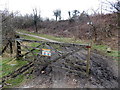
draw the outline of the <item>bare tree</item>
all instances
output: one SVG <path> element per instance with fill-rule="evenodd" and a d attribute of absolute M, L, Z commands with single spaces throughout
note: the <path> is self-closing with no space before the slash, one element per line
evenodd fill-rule
<path fill-rule="evenodd" d="M 61 19 L 61 10 L 56 9 L 58 10 L 53 11 L 55 18 L 56 16 L 56 22 L 58 20 L 58 16 L 60 21 Z"/>
<path fill-rule="evenodd" d="M 71 13 L 72 12 L 68 11 L 69 18 L 71 18 Z"/>
<path fill-rule="evenodd" d="M 1 29 L 3 30 L 0 30 L 1 31 L 0 33 L 1 39 L 3 39 L 1 48 L 2 47 L 3 48 L 1 52 L 0 53 L 1 54 L 5 51 L 8 46 L 10 48 L 10 52 L 12 55 L 13 51 L 13 47 L 12 49 L 13 44 L 12 44 L 11 40 L 15 38 L 15 34 L 13 20 L 14 16 L 13 12 L 9 12 L 6 8 L 6 10 L 0 11 L 0 13 L 1 19 L 0 17 L 1 21 L 1 24 L 2 22 Z M 1 45 L 1 41 L 0 43 Z"/>
<path fill-rule="evenodd" d="M 6 38 L 14 38 L 14 34 L 15 34 L 14 30 L 13 19 L 14 15 L 11 11 L 11 13 L 7 10 L 3 10 L 5 11 L 0 11 L 0 13 L 2 17 L 2 32 L 3 36 L 1 37 Z"/>
<path fill-rule="evenodd" d="M 34 22 L 36 33 L 38 32 L 38 22 L 40 18 L 40 12 L 38 15 L 38 11 L 36 7 L 35 9 L 33 9 L 34 21 Z"/>
<path fill-rule="evenodd" d="M 78 16 L 78 14 L 81 13 L 77 10 L 73 10 L 73 18 Z"/>
<path fill-rule="evenodd" d="M 103 4 L 110 5 L 110 7 L 104 10 L 110 11 L 108 12 L 113 12 L 117 13 L 117 17 L 118 27 L 120 27 L 120 0 L 116 0 L 115 2 L 111 2 L 107 0 L 106 0 L 107 2 L 108 3 L 103 2 L 105 3 Z"/>
<path fill-rule="evenodd" d="M 117 11 L 117 16 L 118 14 L 117 18 L 118 16 L 118 25 L 120 28 L 120 1 L 116 1 L 118 2 L 114 5 L 114 7 Z"/>

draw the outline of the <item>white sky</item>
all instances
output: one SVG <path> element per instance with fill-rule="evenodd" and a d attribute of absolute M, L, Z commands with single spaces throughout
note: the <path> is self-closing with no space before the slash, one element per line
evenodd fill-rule
<path fill-rule="evenodd" d="M 100 1 L 106 1 L 104 0 L 0 0 L 0 10 L 6 8 L 7 8 L 11 11 L 20 11 L 20 13 L 24 14 L 28 13 L 32 13 L 34 11 L 31 11 L 35 8 L 36 8 L 41 11 L 41 16 L 45 18 L 45 17 L 54 18 L 53 13 L 54 10 L 59 9 L 63 12 L 61 12 L 62 16 L 63 17 L 65 18 L 63 19 L 68 18 L 68 11 L 71 10 L 69 11 L 75 10 L 75 9 L 80 11 L 81 13 L 84 10 L 90 13 L 92 11 L 90 11 L 91 9 L 98 10 L 96 9 L 100 8 Z M 107 0 L 110 1 L 117 1 L 115 0 Z"/>

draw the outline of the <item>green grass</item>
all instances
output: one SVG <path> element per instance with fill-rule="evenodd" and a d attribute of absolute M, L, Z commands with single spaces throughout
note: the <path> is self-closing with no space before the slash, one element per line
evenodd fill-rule
<path fill-rule="evenodd" d="M 4 60 L 2 64 L 2 76 L 1 74 L 0 78 L 7 75 L 11 73 L 15 70 L 16 70 L 24 65 L 28 64 L 27 63 L 27 61 L 15 60 L 13 60 L 9 58 L 4 58 Z M 6 88 L 10 88 L 18 86 L 24 82 L 26 82 L 27 81 L 26 76 L 27 75 L 21 75 L 23 74 L 19 75 L 16 77 L 6 81 L 6 83 L 10 84 L 10 85 L 3 87 Z M 10 65 L 13 64 L 17 64 L 13 66 Z M 29 72 L 28 70 L 26 73 Z M 32 77 L 31 75 L 30 77 Z"/>
<path fill-rule="evenodd" d="M 7 85 L 8 83 L 9 85 L 3 87 L 6 88 L 13 88 L 18 87 L 22 85 L 28 81 L 29 81 L 34 77 L 31 75 L 28 77 L 27 78 L 25 74 L 20 74 L 22 75 L 19 75 L 16 77 L 6 81 Z M 28 72 L 29 72 L 29 71 L 28 70 Z"/>
<path fill-rule="evenodd" d="M 13 59 L 9 57 L 10 58 L 3 57 L 2 62 L 0 64 L 2 68 L 0 68 L 0 71 L 3 71 L 1 72 L 0 73 L 0 78 L 2 78 L 2 77 L 7 75 L 11 73 L 15 70 L 16 70 L 24 65 L 25 65 L 29 62 L 20 60 Z M 10 84 L 10 85 L 3 87 L 5 88 L 9 88 L 18 86 L 24 82 L 26 82 L 27 78 L 26 80 L 26 75 L 21 75 L 23 74 L 19 75 L 15 78 L 13 78 L 9 80 L 6 81 L 6 83 Z M 28 71 L 25 73 L 29 73 L 29 69 Z M 13 64 L 15 65 L 10 65 Z M 31 75 L 30 77 L 32 77 Z"/>
<path fill-rule="evenodd" d="M 120 51 L 116 50 L 112 50 L 111 53 L 107 53 L 107 50 L 108 46 L 106 45 L 95 45 L 94 43 L 93 48 L 94 49 L 95 49 L 99 51 L 108 56 L 113 57 L 113 60 L 119 60 L 118 57 L 120 57 L 120 54 L 117 53 L 120 53 Z"/>
<path fill-rule="evenodd" d="M 98 45 L 94 44 L 93 47 L 93 49 L 95 49 L 102 52 L 106 52 L 106 48 L 109 46 L 103 45 Z"/>
<path fill-rule="evenodd" d="M 21 83 L 25 82 L 25 78 L 26 79 L 24 75 L 20 75 L 15 78 L 9 80 L 5 83 L 11 84 L 10 85 L 3 87 L 6 88 L 11 88 L 15 86 L 19 86 Z"/>
<path fill-rule="evenodd" d="M 120 56 L 120 51 L 112 50 L 112 52 L 107 54 L 108 56 L 112 56 L 113 58 L 113 60 L 119 60 Z"/>
<path fill-rule="evenodd" d="M 41 45 L 41 43 L 31 43 L 30 46 L 34 47 L 38 47 L 36 46 Z"/>
<path fill-rule="evenodd" d="M 11 73 L 15 70 L 28 63 L 26 62 L 28 61 L 15 60 L 10 59 L 12 58 L 3 58 L 2 67 L 2 75 L 1 73 L 0 78 L 3 76 L 5 76 Z M 13 64 L 15 65 L 12 65 Z"/>
<path fill-rule="evenodd" d="M 17 34 L 21 36 L 21 38 L 33 40 L 37 40 L 41 41 L 42 39 L 35 38 L 30 36 L 25 35 Z"/>
<path fill-rule="evenodd" d="M 32 68 L 30 69 L 26 72 L 17 76 L 17 77 L 11 79 L 6 81 L 7 85 L 8 83 L 9 85 L 3 87 L 6 88 L 14 88 L 19 86 L 22 85 L 28 81 L 31 81 L 29 80 L 33 79 L 33 75 L 25 76 L 28 74 L 30 74 L 28 73 L 32 71 Z"/>

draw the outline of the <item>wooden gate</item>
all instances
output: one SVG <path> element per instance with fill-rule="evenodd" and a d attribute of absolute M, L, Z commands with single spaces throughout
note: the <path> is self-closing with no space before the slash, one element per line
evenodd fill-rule
<path fill-rule="evenodd" d="M 32 40 L 20 39 L 16 39 L 17 52 L 16 57 L 21 60 L 26 60 L 33 63 L 36 71 L 39 71 L 41 73 L 46 67 L 59 68 L 66 70 L 66 71 L 81 75 L 85 75 L 87 76 L 89 75 L 90 63 L 90 50 L 91 46 L 86 44 L 74 44 L 62 43 L 52 42 L 38 41 Z"/>

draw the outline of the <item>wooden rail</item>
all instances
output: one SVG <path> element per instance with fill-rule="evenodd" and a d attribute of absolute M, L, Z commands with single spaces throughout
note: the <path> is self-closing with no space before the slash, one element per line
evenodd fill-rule
<path fill-rule="evenodd" d="M 24 41 L 25 42 L 31 42 L 40 43 L 53 44 L 58 44 L 64 46 L 77 46 L 87 48 L 85 47 L 90 45 L 88 44 L 80 44 L 68 43 L 64 43 L 56 42 L 52 42 L 40 41 L 33 40 L 23 39 L 15 39 L 16 41 L 20 41 L 20 42 Z"/>

